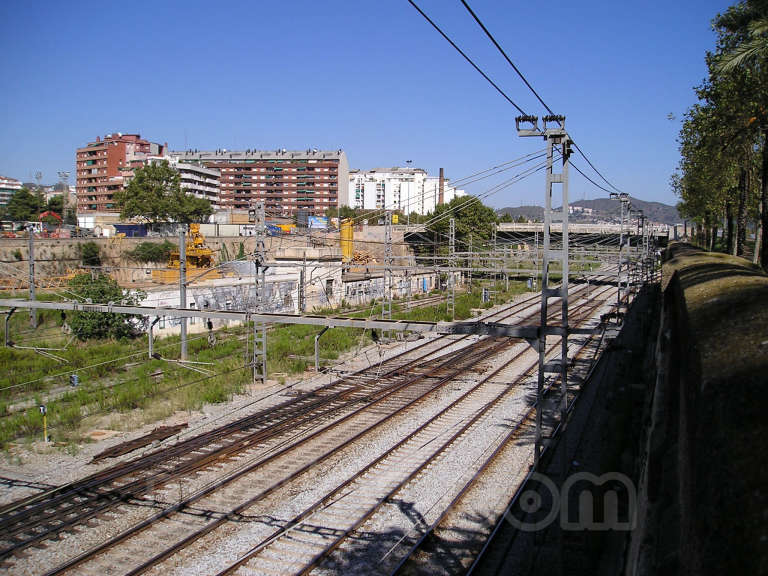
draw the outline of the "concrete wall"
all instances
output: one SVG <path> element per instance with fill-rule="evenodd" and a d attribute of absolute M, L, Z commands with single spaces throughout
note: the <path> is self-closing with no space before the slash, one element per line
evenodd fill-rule
<path fill-rule="evenodd" d="M 384 295 L 385 280 L 383 276 L 361 280 L 352 280 L 344 282 L 344 301 L 351 305 L 365 305 L 374 299 L 379 300 L 383 299 Z M 405 298 L 408 293 L 408 282 L 411 286 L 411 296 L 427 293 L 436 288 L 439 281 L 436 274 L 432 273 L 410 275 L 407 279 L 404 275 L 393 275 L 393 298 Z"/>
<path fill-rule="evenodd" d="M 151 270 L 165 267 L 165 263 L 138 263 L 124 256 L 142 242 L 161 242 L 166 239 L 177 245 L 179 237 L 172 236 L 165 238 L 103 238 L 35 239 L 35 265 L 36 273 L 39 277 L 64 275 L 70 270 L 77 270 L 82 263 L 80 252 L 82 244 L 92 241 L 99 246 L 102 264 L 122 285 L 131 286 L 152 283 Z M 28 275 L 28 241 L 24 238 L 16 239 L 0 239 L 0 277 L 14 277 L 26 279 Z M 237 258 L 242 243 L 244 253 L 253 252 L 256 240 L 252 237 L 227 236 L 219 237 L 208 236 L 205 243 L 215 254 L 217 264 L 225 253 L 230 259 Z M 279 251 L 286 247 L 302 245 L 308 241 L 304 238 L 286 239 L 279 237 L 268 237 L 266 247 L 271 256 L 276 256 Z M 328 240 L 329 248 L 322 255 L 329 256 L 340 254 L 338 238 Z"/>
<path fill-rule="evenodd" d="M 667 251 L 663 271 L 664 309 L 658 345 L 658 377 L 652 398 L 639 495 L 639 524 L 632 536 L 628 552 L 626 575 L 674 574 L 707 575 L 768 573 L 768 451 L 765 440 L 768 430 L 768 277 L 747 260 L 703 251 L 687 244 L 673 244 Z"/>

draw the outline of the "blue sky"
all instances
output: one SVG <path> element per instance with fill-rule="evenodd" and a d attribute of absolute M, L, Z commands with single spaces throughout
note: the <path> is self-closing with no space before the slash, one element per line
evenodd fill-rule
<path fill-rule="evenodd" d="M 344 148 L 353 168 L 403 165 L 407 159 L 435 174 L 441 165 L 455 179 L 534 151 L 544 143 L 515 135 L 515 111 L 403 0 L 247 2 L 34 2 L 4 0 L 0 5 L 0 69 L 5 84 L 0 95 L 0 174 L 29 181 L 38 169 L 46 183 L 54 183 L 57 169 L 74 171 L 75 148 L 109 132 L 135 132 L 177 148 Z M 667 182 L 678 160 L 676 138 L 682 114 L 695 101 L 692 87 L 705 77 L 704 53 L 716 42 L 709 22 L 731 2 L 710 0 L 684 0 L 677 2 L 526 2 L 475 0 L 470 4 L 554 112 L 566 115 L 568 131 L 606 178 L 639 199 L 676 202 Z M 457 0 L 421 0 L 417 2 L 525 111 L 542 115 L 542 109 Z M 540 173 L 486 199 L 494 207 L 542 202 L 544 174 Z M 571 186 L 572 200 L 606 195 L 574 173 Z M 482 193 L 490 184 L 467 186 L 469 192 Z M 576 159 L 577 166 L 587 171 L 586 162 Z"/>

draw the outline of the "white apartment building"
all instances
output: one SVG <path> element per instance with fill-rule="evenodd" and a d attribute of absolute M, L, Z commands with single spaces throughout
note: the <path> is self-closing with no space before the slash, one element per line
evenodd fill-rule
<path fill-rule="evenodd" d="M 165 161 L 180 174 L 180 187 L 187 194 L 208 200 L 215 212 L 220 209 L 220 170 L 204 166 L 197 163 L 180 161 L 177 156 L 148 157 L 147 161 L 152 163 Z"/>
<path fill-rule="evenodd" d="M 0 205 L 7 205 L 13 195 L 22 188 L 22 183 L 18 180 L 8 177 L 0 176 Z"/>
<path fill-rule="evenodd" d="M 180 186 L 184 192 L 191 195 L 208 200 L 215 212 L 221 209 L 220 200 L 220 178 L 221 174 L 219 169 L 207 167 L 199 164 L 179 162 L 178 158 L 170 157 L 169 164 L 179 172 L 181 180 Z"/>
<path fill-rule="evenodd" d="M 429 177 L 424 169 L 409 168 L 391 167 L 393 168 L 376 168 L 368 171 L 349 170 L 349 206 L 353 208 L 368 209 L 385 209 L 399 210 L 406 214 L 414 212 L 423 215 L 434 211 L 439 199 L 439 177 Z M 451 186 L 448 179 L 444 179 L 444 203 L 449 203 L 454 197 L 466 195 L 464 191 Z"/>

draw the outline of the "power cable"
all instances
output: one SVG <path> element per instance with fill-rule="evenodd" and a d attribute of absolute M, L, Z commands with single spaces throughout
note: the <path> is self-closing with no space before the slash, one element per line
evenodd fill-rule
<path fill-rule="evenodd" d="M 413 0 L 407 0 L 422 16 L 436 30 L 440 33 L 443 38 L 473 66 L 496 90 L 517 109 L 520 114 L 525 116 L 526 114 L 475 62 L 471 60 L 445 32 L 420 9 Z M 496 47 L 534 95 L 550 114 L 554 115 L 551 109 L 544 101 L 509 57 L 477 15 L 471 8 L 465 0 L 461 0 L 463 4 L 494 45 Z M 595 172 L 605 183 L 616 191 L 621 192 L 621 190 L 611 183 L 594 165 L 575 141 L 571 141 L 574 147 Z"/>
<path fill-rule="evenodd" d="M 551 115 L 555 116 L 555 114 L 552 110 L 543 100 L 522 73 L 512 61 L 483 23 L 465 0 L 461 0 L 462 3 L 485 33 L 494 45 L 504 57 L 509 64 L 542 105 Z"/>
<path fill-rule="evenodd" d="M 552 109 L 548 106 L 522 73 L 512 61 L 507 54 L 487 28 L 465 0 L 460 0 L 467 10 L 505 59 L 537 99 L 548 112 L 551 116 L 556 116 Z M 572 141 L 574 147 L 594 171 L 605 183 L 616 191 L 621 192 L 620 190 L 604 177 L 602 173 L 598 170 L 586 155 L 581 149 L 576 142 Z M 558 118 L 558 123 L 562 125 Z M 594 183 L 590 178 L 590 182 Z"/>
<path fill-rule="evenodd" d="M 466 61 L 492 85 L 505 99 L 517 109 L 520 114 L 526 115 L 523 109 L 514 102 L 485 72 L 445 34 L 439 26 L 426 15 L 413 0 L 407 0 L 429 23 L 434 29 L 438 31 L 444 39 L 450 43 L 452 47 L 464 57 Z"/>

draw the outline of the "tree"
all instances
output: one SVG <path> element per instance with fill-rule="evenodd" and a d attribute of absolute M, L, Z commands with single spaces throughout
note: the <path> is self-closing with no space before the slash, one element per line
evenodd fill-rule
<path fill-rule="evenodd" d="M 768 271 L 768 3 L 764 0 L 746 0 L 731 7 L 723 14 L 716 18 L 715 25 L 719 32 L 719 44 L 720 52 L 715 62 L 717 72 L 724 76 L 740 74 L 751 79 L 754 92 L 751 99 L 757 103 L 755 114 L 749 119 L 759 125 L 761 140 L 756 144 L 762 147 L 760 172 L 761 176 L 760 201 L 760 224 L 758 237 L 762 234 L 762 240 L 759 246 L 760 261 L 763 268 Z"/>
<path fill-rule="evenodd" d="M 328 218 L 335 218 L 339 216 L 343 219 L 353 219 L 358 215 L 355 209 L 349 206 L 341 206 L 340 208 L 334 207 L 330 207 L 326 208 L 324 215 Z"/>
<path fill-rule="evenodd" d="M 46 210 L 51 211 L 63 216 L 64 208 L 64 203 L 62 194 L 53 196 L 47 201 Z"/>
<path fill-rule="evenodd" d="M 750 24 L 768 17 L 768 3 L 764 0 L 747 0 L 733 6 L 712 21 L 718 36 L 716 51 L 706 55 L 709 77 L 695 89 L 699 102 L 688 110 L 679 137 L 681 159 L 678 172 L 671 183 L 681 199 L 681 214 L 695 222 L 708 248 L 713 248 L 719 223 L 725 219 L 728 252 L 745 255 L 748 222 L 757 212 L 754 190 L 758 172 L 757 153 L 762 151 L 764 175 L 768 170 L 768 152 L 765 133 L 768 89 L 767 67 L 756 60 L 761 51 L 744 52 L 748 43 L 756 40 L 757 27 Z M 768 183 L 768 176 L 761 178 L 764 186 Z M 762 210 L 762 219 L 766 219 L 766 211 Z"/>
<path fill-rule="evenodd" d="M 158 222 L 171 220 L 182 223 L 203 222 L 213 213 L 209 201 L 186 194 L 181 188 L 179 174 L 165 161 L 155 163 L 150 163 L 135 170 L 134 175 L 128 186 L 114 194 L 114 200 L 121 212 L 121 217 L 126 219 L 135 218 L 142 219 L 148 222 Z"/>
<path fill-rule="evenodd" d="M 123 338 L 132 337 L 142 332 L 145 322 L 141 317 L 114 313 L 90 312 L 73 312 L 68 319 L 68 323 L 74 334 L 81 340 L 111 338 Z M 77 274 L 69 283 L 70 291 L 78 295 L 78 300 L 83 302 L 89 299 L 95 303 L 106 304 L 110 302 L 121 303 L 128 305 L 137 305 L 144 296 L 141 292 L 130 293 L 122 289 L 114 279 L 107 275 L 100 274 L 94 277 L 89 274 Z"/>
<path fill-rule="evenodd" d="M 722 26 L 731 28 L 732 31 L 740 32 L 742 36 L 730 50 L 720 55 L 718 62 L 718 68 L 721 73 L 727 73 L 742 67 L 749 67 L 762 64 L 768 59 L 768 18 L 757 10 L 751 10 L 745 6 L 750 3 L 734 6 L 723 16 L 718 19 Z M 731 13 L 732 9 L 740 14 Z"/>
<path fill-rule="evenodd" d="M 85 266 L 101 266 L 100 251 L 98 244 L 92 241 L 84 243 L 81 247 L 81 253 L 82 261 Z"/>
<path fill-rule="evenodd" d="M 474 247 L 478 247 L 484 242 L 491 238 L 497 219 L 495 211 L 491 208 L 482 204 L 480 200 L 473 196 L 465 196 L 461 197 L 455 197 L 447 204 L 439 205 L 435 210 L 432 223 L 427 228 L 440 237 L 439 243 L 444 243 L 449 233 L 449 220 L 452 216 L 455 220 L 455 230 L 457 242 L 468 244 L 471 238 Z"/>
<path fill-rule="evenodd" d="M 213 211 L 209 201 L 205 199 L 196 197 L 185 193 L 180 188 L 173 192 L 169 203 L 168 216 L 172 221 L 188 224 L 194 222 L 206 222 Z"/>
<path fill-rule="evenodd" d="M 63 219 L 64 224 L 71 225 L 77 225 L 77 218 L 76 211 L 72 208 L 65 208 L 64 212 Z"/>
<path fill-rule="evenodd" d="M 41 195 L 31 193 L 27 188 L 22 188 L 15 193 L 11 198 L 8 203 L 6 211 L 11 220 L 16 221 L 33 221 L 37 219 L 45 204 Z"/>

